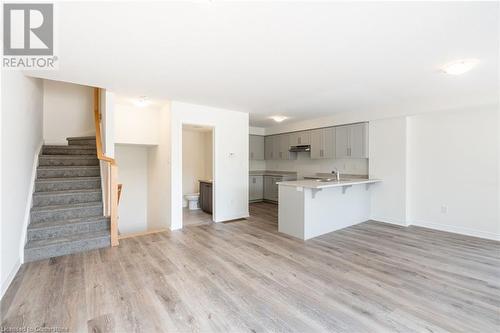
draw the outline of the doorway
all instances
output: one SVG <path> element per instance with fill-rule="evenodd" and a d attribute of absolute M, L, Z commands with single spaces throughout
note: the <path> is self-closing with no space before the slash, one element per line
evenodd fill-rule
<path fill-rule="evenodd" d="M 208 224 L 213 222 L 212 214 L 213 212 L 213 190 L 214 186 L 213 167 L 213 128 L 208 126 L 183 124 L 182 129 L 182 172 L 183 218 L 183 226 Z"/>

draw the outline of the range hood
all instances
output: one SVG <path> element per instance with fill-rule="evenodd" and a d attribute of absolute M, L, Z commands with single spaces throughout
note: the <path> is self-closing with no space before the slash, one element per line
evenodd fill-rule
<path fill-rule="evenodd" d="M 299 145 L 295 146 L 291 146 L 289 149 L 289 152 L 310 152 L 310 145 Z"/>

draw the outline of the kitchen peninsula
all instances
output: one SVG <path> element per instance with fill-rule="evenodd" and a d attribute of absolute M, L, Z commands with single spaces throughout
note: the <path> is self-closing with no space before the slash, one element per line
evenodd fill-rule
<path fill-rule="evenodd" d="M 303 180 L 278 182 L 279 192 L 278 231 L 305 240 L 369 220 L 370 216 L 370 188 L 382 180 L 376 179 L 365 179 L 333 180 L 318 179 L 314 180 Z"/>

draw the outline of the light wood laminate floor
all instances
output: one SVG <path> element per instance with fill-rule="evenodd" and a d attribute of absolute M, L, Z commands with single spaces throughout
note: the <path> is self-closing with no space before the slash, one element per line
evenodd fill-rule
<path fill-rule="evenodd" d="M 187 208 L 183 208 L 183 226 L 185 226 L 207 224 L 213 223 L 212 216 L 211 214 L 206 213 L 200 209 L 196 210 L 190 210 Z"/>
<path fill-rule="evenodd" d="M 496 242 L 414 227 L 407 228 L 375 222 L 367 222 L 304 242 L 278 233 L 276 206 L 262 203 L 251 205 L 252 217 L 245 221 L 189 226 L 180 231 L 166 232 L 122 240 L 120 246 L 30 263 L 22 266 L 2 302 L 2 326 L 7 327 L 66 327 L 71 331 L 88 332 L 267 332 L 500 332 L 500 244 Z"/>

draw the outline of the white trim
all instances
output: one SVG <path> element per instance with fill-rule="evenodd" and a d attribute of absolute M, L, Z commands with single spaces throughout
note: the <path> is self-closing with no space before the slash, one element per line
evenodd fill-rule
<path fill-rule="evenodd" d="M 216 223 L 219 223 L 233 220 L 242 219 L 248 218 L 250 216 L 248 212 L 244 213 L 238 214 L 231 216 L 227 216 L 220 218 L 216 220 L 214 218 L 214 222 Z"/>
<path fill-rule="evenodd" d="M 448 232 L 470 236 L 488 239 L 493 240 L 500 241 L 500 234 L 495 233 L 491 232 L 482 231 L 469 228 L 443 224 L 439 224 L 423 221 L 412 221 L 411 225 L 423 227 Z"/>
<path fill-rule="evenodd" d="M 410 224 L 405 221 L 401 221 L 401 220 L 388 217 L 372 216 L 370 219 L 372 220 L 381 222 L 391 224 L 402 226 L 409 226 Z"/>
<path fill-rule="evenodd" d="M 0 300 L 1 301 L 16 275 L 18 271 L 21 266 L 21 262 L 18 259 L 13 268 L 9 273 L 5 281 L 2 281 L 1 289 Z"/>
<path fill-rule="evenodd" d="M 19 253 L 20 263 L 24 263 L 24 248 L 27 242 L 27 229 L 29 224 L 30 218 L 30 214 L 32 205 L 34 188 L 35 188 L 35 182 L 36 178 L 39 159 L 39 156 L 42 150 L 44 144 L 43 139 L 39 144 L 39 145 L 34 156 L 32 167 L 32 171 L 30 183 L 30 187 L 28 192 L 28 196 L 26 200 L 26 205 L 24 217 L 20 244 Z"/>

